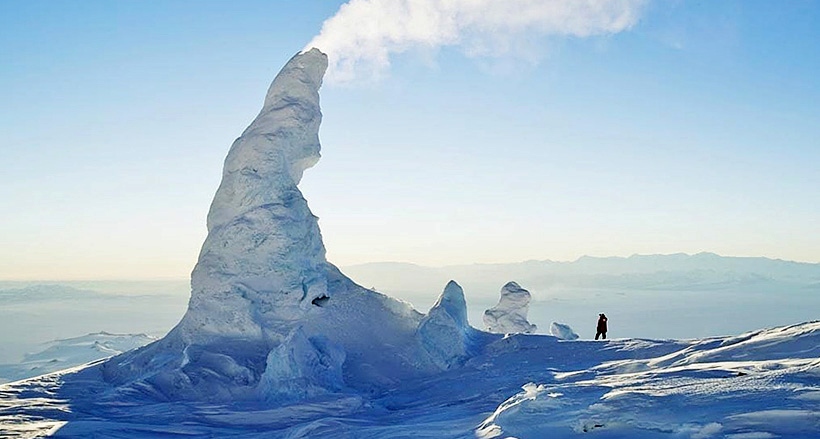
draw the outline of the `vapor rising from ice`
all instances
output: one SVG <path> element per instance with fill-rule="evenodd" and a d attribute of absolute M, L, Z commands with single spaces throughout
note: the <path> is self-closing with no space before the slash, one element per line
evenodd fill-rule
<path fill-rule="evenodd" d="M 521 46 L 534 37 L 555 36 L 569 36 L 582 37 L 617 33 L 628 29 L 637 22 L 646 0 L 349 0 L 335 15 L 324 22 L 320 33 L 305 48 L 317 47 L 330 56 L 330 65 L 326 79 L 333 82 L 342 82 L 364 77 L 377 76 L 389 67 L 391 55 L 413 49 L 435 49 L 445 46 L 456 47 L 471 57 L 497 57 L 521 52 Z"/>

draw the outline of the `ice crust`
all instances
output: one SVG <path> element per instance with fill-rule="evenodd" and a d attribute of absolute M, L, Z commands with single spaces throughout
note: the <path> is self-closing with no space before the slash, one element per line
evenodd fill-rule
<path fill-rule="evenodd" d="M 530 323 L 527 319 L 527 315 L 531 298 L 529 291 L 525 290 L 515 282 L 509 282 L 502 287 L 498 304 L 492 308 L 486 310 L 483 317 L 484 323 L 489 332 L 498 333 L 533 333 L 537 329 L 536 325 Z"/>
<path fill-rule="evenodd" d="M 458 297 L 446 294 L 420 327 L 423 316 L 404 303 L 356 285 L 327 260 L 317 220 L 297 186 L 305 170 L 315 164 L 321 155 L 318 132 L 322 117 L 318 93 L 327 64 L 327 56 L 315 49 L 295 55 L 276 77 L 269 89 L 260 114 L 233 144 L 225 160 L 222 180 L 207 216 L 208 233 L 192 275 L 189 308 L 179 324 L 163 339 L 144 348 L 112 359 L 100 366 L 104 379 L 122 390 L 160 399 L 210 401 L 260 400 L 280 404 L 329 393 L 352 391 L 376 391 L 406 379 L 434 373 L 462 361 L 468 353 L 466 311 L 462 294 L 457 309 L 445 304 Z M 432 328 L 447 327 L 446 335 L 432 334 Z"/>

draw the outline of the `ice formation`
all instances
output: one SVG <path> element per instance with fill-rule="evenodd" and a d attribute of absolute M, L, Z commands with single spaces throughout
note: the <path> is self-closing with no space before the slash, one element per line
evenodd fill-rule
<path fill-rule="evenodd" d="M 294 56 L 272 82 L 259 115 L 233 144 L 225 161 L 222 181 L 208 213 L 208 233 L 192 276 L 192 295 L 184 318 L 163 340 L 136 351 L 110 360 L 100 367 L 107 382 L 160 398 L 223 401 L 249 399 L 282 402 L 350 389 L 367 390 L 388 386 L 400 380 L 441 370 L 464 355 L 464 326 L 453 326 L 452 336 L 462 336 L 451 345 L 440 337 L 433 341 L 425 328 L 445 321 L 444 314 L 466 325 L 466 308 L 460 311 L 444 307 L 419 328 L 423 316 L 404 303 L 358 286 L 327 261 L 318 223 L 297 186 L 305 170 L 318 161 L 320 148 L 318 134 L 321 118 L 318 93 L 328 58 L 316 48 Z"/>
<path fill-rule="evenodd" d="M 579 335 L 573 331 L 573 329 L 568 325 L 556 322 L 552 322 L 550 329 L 550 334 L 562 340 L 575 340 L 579 338 Z"/>
<path fill-rule="evenodd" d="M 484 322 L 488 331 L 495 333 L 532 333 L 537 329 L 536 325 L 530 323 L 527 319 L 527 315 L 531 298 L 530 293 L 521 287 L 515 282 L 509 282 L 501 288 L 499 303 L 492 308 L 486 310 L 483 317 Z"/>
<path fill-rule="evenodd" d="M 436 364 L 443 369 L 448 369 L 461 364 L 474 353 L 478 332 L 468 324 L 466 302 L 462 288 L 454 281 L 450 281 L 434 305 L 420 323 L 418 332 L 423 346 Z"/>

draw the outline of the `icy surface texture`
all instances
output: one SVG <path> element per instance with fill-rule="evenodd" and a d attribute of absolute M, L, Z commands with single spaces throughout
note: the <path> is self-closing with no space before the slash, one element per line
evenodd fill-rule
<path fill-rule="evenodd" d="M 556 322 L 552 322 L 550 329 L 550 334 L 562 340 L 575 340 L 579 338 L 579 335 L 573 331 L 573 329 L 568 325 Z"/>
<path fill-rule="evenodd" d="M 234 143 L 225 160 L 222 180 L 208 214 L 208 236 L 203 245 L 198 262 L 192 274 L 192 295 L 187 313 L 179 329 L 184 342 L 199 342 L 213 334 L 258 338 L 287 336 L 291 322 L 303 318 L 312 305 L 312 300 L 327 294 L 325 271 L 325 252 L 317 222 L 297 186 L 304 170 L 318 162 L 320 146 L 318 134 L 321 118 L 318 92 L 327 63 L 327 57 L 315 49 L 293 57 L 277 76 L 270 87 L 260 114 Z"/>
<path fill-rule="evenodd" d="M 501 288 L 499 304 L 485 311 L 483 318 L 487 330 L 494 333 L 532 333 L 537 329 L 536 325 L 530 323 L 527 319 L 527 315 L 531 298 L 530 293 L 514 282 L 509 282 Z"/>
<path fill-rule="evenodd" d="M 736 439 L 759 438 L 816 438 L 820 419 L 820 396 L 816 384 L 820 371 L 820 322 L 815 321 L 796 325 L 755 331 L 738 336 L 689 341 L 669 354 L 641 358 L 642 353 L 671 341 L 626 340 L 602 343 L 636 357 L 604 362 L 577 372 L 556 373 L 553 380 L 524 384 L 521 391 L 504 402 L 482 424 L 477 431 L 478 438 L 531 437 L 585 437 L 594 432 L 593 436 L 627 438 L 725 438 Z M 563 345 L 592 343 L 579 341 Z"/>
<path fill-rule="evenodd" d="M 318 134 L 321 118 L 318 93 L 327 64 L 327 56 L 315 49 L 295 55 L 276 77 L 268 91 L 262 111 L 232 146 L 225 161 L 222 181 L 208 213 L 208 235 L 193 273 L 191 298 L 184 318 L 165 338 L 142 349 L 115 358 L 99 366 L 104 379 L 122 391 L 155 399 L 210 401 L 258 400 L 278 405 L 335 392 L 375 391 L 409 378 L 436 372 L 443 367 L 426 353 L 416 332 L 422 316 L 408 305 L 356 285 L 327 262 L 318 223 L 297 186 L 305 170 L 318 161 L 320 148 Z"/>
<path fill-rule="evenodd" d="M 303 399 L 333 391 L 338 391 L 345 387 L 341 369 L 345 359 L 345 352 L 342 347 L 321 336 L 307 337 L 302 329 L 296 329 L 287 340 L 268 353 L 266 367 L 259 384 L 260 396 L 269 401 L 287 401 Z"/>
<path fill-rule="evenodd" d="M 436 364 L 443 369 L 448 369 L 460 365 L 473 353 L 477 331 L 468 324 L 466 302 L 462 288 L 454 281 L 450 281 L 434 305 L 420 323 L 418 333 L 424 348 Z"/>

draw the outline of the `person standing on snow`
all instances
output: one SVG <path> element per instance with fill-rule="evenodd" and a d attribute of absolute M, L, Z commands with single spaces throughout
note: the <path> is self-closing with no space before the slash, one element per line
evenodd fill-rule
<path fill-rule="evenodd" d="M 607 326 L 607 318 L 604 313 L 600 313 L 599 318 L 597 324 L 597 331 L 595 336 L 595 340 L 598 340 L 599 336 L 602 336 L 602 339 L 606 340 Z"/>

